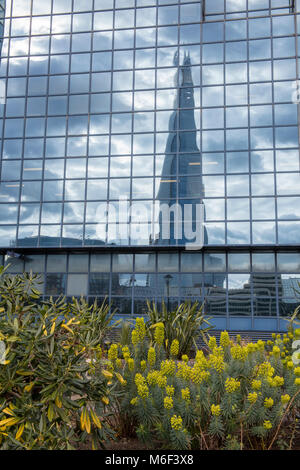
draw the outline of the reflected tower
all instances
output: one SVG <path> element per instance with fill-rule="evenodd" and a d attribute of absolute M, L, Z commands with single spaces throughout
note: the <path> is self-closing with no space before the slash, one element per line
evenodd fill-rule
<path fill-rule="evenodd" d="M 175 202 L 180 206 L 183 214 L 185 204 L 191 204 L 193 209 L 192 221 L 195 229 L 196 204 L 203 203 L 203 199 L 205 195 L 202 180 L 202 163 L 201 154 L 197 142 L 197 135 L 194 111 L 195 106 L 193 81 L 190 55 L 185 53 L 183 63 L 180 67 L 179 62 L 179 56 L 177 52 L 174 57 L 174 64 L 178 69 L 175 78 L 175 84 L 177 91 L 174 107 L 175 111 L 171 114 L 169 122 L 169 133 L 166 146 L 165 155 L 160 184 L 156 199 L 159 203 L 160 208 L 164 205 L 171 207 Z M 157 243 L 161 245 L 184 245 L 192 240 L 185 239 L 184 232 L 182 223 L 182 237 L 176 241 L 174 230 L 174 219 L 171 218 L 170 238 L 166 239 L 162 236 L 163 232 L 163 226 L 162 213 L 159 214 L 159 234 Z M 206 229 L 204 235 L 204 245 L 208 242 Z"/>

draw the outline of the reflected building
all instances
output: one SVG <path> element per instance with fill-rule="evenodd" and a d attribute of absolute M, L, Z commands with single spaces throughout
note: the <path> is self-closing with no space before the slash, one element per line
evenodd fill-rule
<path fill-rule="evenodd" d="M 164 162 L 162 170 L 161 179 L 156 199 L 159 203 L 160 210 L 159 219 L 159 233 L 157 243 L 161 245 L 184 245 L 192 240 L 186 239 L 183 219 L 185 215 L 185 205 L 190 205 L 192 209 L 192 227 L 201 222 L 196 219 L 196 205 L 203 204 L 205 193 L 202 178 L 202 163 L 201 154 L 197 142 L 197 135 L 194 112 L 195 112 L 194 87 L 192 74 L 190 54 L 185 51 L 182 65 L 179 64 L 178 51 L 174 57 L 174 65 L 177 69 L 173 86 L 177 89 L 174 105 L 174 111 L 169 118 L 169 132 L 166 145 Z M 180 207 L 177 221 L 177 215 L 173 213 L 173 220 L 163 216 L 162 205 L 171 208 L 176 204 Z M 164 229 L 170 224 L 170 237 L 164 237 Z M 208 245 L 208 241 L 206 229 L 204 229 L 204 244 Z M 176 229 L 179 230 L 180 236 L 176 236 Z"/>

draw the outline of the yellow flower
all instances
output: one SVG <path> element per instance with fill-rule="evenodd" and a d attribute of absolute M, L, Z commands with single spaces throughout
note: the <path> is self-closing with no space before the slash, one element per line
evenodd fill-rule
<path fill-rule="evenodd" d="M 227 393 L 232 393 L 239 389 L 240 387 L 240 382 L 237 380 L 233 378 L 230 378 L 228 377 L 225 382 L 225 388 Z"/>
<path fill-rule="evenodd" d="M 272 429 L 272 424 L 269 420 L 265 420 L 263 424 L 263 427 L 268 430 Z"/>
<path fill-rule="evenodd" d="M 190 402 L 190 392 L 189 388 L 186 388 L 181 390 L 182 399 L 187 402 Z"/>
<path fill-rule="evenodd" d="M 155 349 L 154 347 L 150 347 L 148 351 L 148 362 L 151 368 L 152 367 L 155 365 L 156 359 L 156 354 Z"/>
<path fill-rule="evenodd" d="M 299 386 L 300 384 L 300 378 L 296 377 L 298 378 L 295 378 L 295 382 L 294 380 L 295 385 Z"/>
<path fill-rule="evenodd" d="M 145 385 L 146 383 L 146 381 L 142 374 L 138 373 L 136 373 L 135 378 L 135 382 L 136 386 L 141 385 Z"/>
<path fill-rule="evenodd" d="M 257 344 L 251 343 L 250 343 L 244 348 L 248 355 L 248 353 L 253 353 L 258 350 L 258 348 Z"/>
<path fill-rule="evenodd" d="M 148 397 L 149 395 L 149 389 L 147 385 L 145 384 L 139 384 L 137 387 L 138 395 L 142 398 L 144 399 Z"/>
<path fill-rule="evenodd" d="M 131 372 L 134 370 L 135 362 L 134 364 L 134 359 L 130 358 L 127 360 L 128 367 Z"/>
<path fill-rule="evenodd" d="M 222 331 L 220 337 L 220 345 L 224 348 L 229 346 L 230 344 L 230 340 L 229 335 L 227 331 Z"/>
<path fill-rule="evenodd" d="M 294 370 L 294 374 L 297 376 L 300 376 L 300 367 L 296 367 Z"/>
<path fill-rule="evenodd" d="M 287 368 L 291 370 L 292 368 L 293 370 L 294 365 L 292 361 L 288 361 L 287 364 Z"/>
<path fill-rule="evenodd" d="M 166 388 L 166 392 L 168 396 L 174 396 L 175 390 L 173 386 L 167 386 Z"/>
<path fill-rule="evenodd" d="M 272 380 L 272 386 L 275 387 L 279 387 L 283 385 L 284 383 L 284 378 L 279 376 L 275 376 Z"/>
<path fill-rule="evenodd" d="M 129 348 L 130 347 L 126 346 L 122 348 L 122 349 L 123 358 L 126 360 L 130 357 L 130 353 Z"/>
<path fill-rule="evenodd" d="M 172 397 L 167 396 L 167 397 L 164 398 L 164 408 L 168 410 L 172 409 L 173 407 L 173 401 Z"/>
<path fill-rule="evenodd" d="M 130 404 L 134 406 L 135 405 L 136 405 L 138 401 L 138 397 L 133 398 L 130 402 Z"/>
<path fill-rule="evenodd" d="M 217 346 L 216 337 L 212 336 L 210 336 L 208 345 L 211 350 L 212 350 Z"/>
<path fill-rule="evenodd" d="M 140 364 L 141 364 L 141 367 L 142 371 L 145 371 L 146 367 L 147 369 L 147 364 L 145 360 L 142 360 Z"/>
<path fill-rule="evenodd" d="M 274 369 L 269 362 L 264 362 L 262 363 L 261 363 L 258 369 L 258 376 L 269 377 L 267 376 L 271 377 L 273 376 L 275 371 Z"/>
<path fill-rule="evenodd" d="M 196 364 L 190 371 L 190 377 L 193 383 L 198 384 L 202 383 L 203 381 L 207 381 L 210 375 L 210 372 L 208 371 L 203 370 Z"/>
<path fill-rule="evenodd" d="M 161 374 L 158 374 L 157 379 L 157 385 L 161 388 L 165 388 L 167 384 L 167 377 Z"/>
<path fill-rule="evenodd" d="M 142 342 L 146 334 L 146 329 L 144 319 L 143 317 L 139 318 L 136 318 L 136 323 L 135 330 L 136 330 L 139 342 Z"/>
<path fill-rule="evenodd" d="M 202 350 L 198 350 L 196 354 L 195 360 L 197 364 L 197 367 L 203 368 L 203 369 L 207 367 L 207 359 L 206 359 L 204 354 Z"/>
<path fill-rule="evenodd" d="M 112 344 L 109 349 L 108 352 L 108 359 L 112 361 L 117 359 L 118 357 L 118 345 L 116 344 Z"/>
<path fill-rule="evenodd" d="M 170 352 L 172 356 L 177 357 L 179 352 L 179 341 L 176 339 L 172 341 L 170 349 Z"/>
<path fill-rule="evenodd" d="M 189 380 L 191 373 L 191 369 L 188 365 L 188 364 L 181 362 L 179 362 L 177 366 L 178 368 L 176 375 L 176 376 L 185 380 Z"/>
<path fill-rule="evenodd" d="M 287 404 L 290 400 L 290 396 L 287 394 L 283 395 L 281 397 L 281 403 L 283 404 Z"/>
<path fill-rule="evenodd" d="M 220 405 L 216 405 L 212 404 L 211 407 L 211 412 L 213 416 L 220 416 L 221 412 L 221 408 Z"/>
<path fill-rule="evenodd" d="M 296 329 L 294 332 L 295 338 L 300 338 L 300 329 Z"/>
<path fill-rule="evenodd" d="M 279 347 L 275 345 L 274 347 L 273 345 L 273 354 L 276 358 L 277 357 L 280 355 L 280 349 Z"/>
<path fill-rule="evenodd" d="M 258 396 L 256 392 L 252 392 L 254 393 L 249 393 L 247 398 L 249 402 L 249 403 L 254 404 L 257 400 Z"/>
<path fill-rule="evenodd" d="M 138 346 L 137 345 L 139 342 L 139 336 L 137 331 L 135 330 L 133 330 L 131 335 L 132 339 L 132 343 L 134 346 Z"/>
<path fill-rule="evenodd" d="M 258 350 L 263 351 L 265 347 L 265 342 L 261 340 L 258 340 L 256 344 L 257 344 L 258 348 Z"/>
<path fill-rule="evenodd" d="M 224 370 L 225 366 L 224 360 L 222 355 L 216 354 L 212 354 L 209 359 L 210 361 L 211 366 L 219 373 L 220 373 Z"/>
<path fill-rule="evenodd" d="M 182 359 L 183 362 L 188 363 L 189 359 L 187 355 L 182 355 L 181 359 Z"/>
<path fill-rule="evenodd" d="M 238 360 L 245 360 L 245 359 L 247 356 L 247 349 L 246 349 L 239 345 L 236 345 L 230 348 L 232 358 Z"/>
<path fill-rule="evenodd" d="M 157 379 L 159 375 L 159 372 L 157 371 L 153 371 L 149 372 L 147 376 L 147 380 L 148 384 L 152 386 L 156 384 L 157 383 Z"/>
<path fill-rule="evenodd" d="M 176 365 L 174 361 L 172 360 L 166 360 L 161 363 L 161 373 L 164 375 L 171 376 L 175 374 L 176 370 Z"/>
<path fill-rule="evenodd" d="M 160 323 L 158 323 L 155 329 L 154 336 L 155 341 L 158 345 L 162 345 L 164 340 L 164 325 L 161 321 Z"/>
<path fill-rule="evenodd" d="M 171 418 L 171 425 L 172 429 L 173 429 L 178 431 L 182 429 L 182 425 L 183 421 L 181 417 L 182 416 L 173 415 Z"/>
<path fill-rule="evenodd" d="M 271 408 L 273 406 L 274 402 L 274 401 L 270 396 L 269 398 L 265 398 L 264 403 L 264 407 L 269 408 Z"/>

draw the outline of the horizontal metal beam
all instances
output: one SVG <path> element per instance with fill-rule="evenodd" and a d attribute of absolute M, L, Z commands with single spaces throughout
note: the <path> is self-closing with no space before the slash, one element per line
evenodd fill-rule
<path fill-rule="evenodd" d="M 228 245 L 224 246 L 206 246 L 199 250 L 186 250 L 184 246 L 126 246 L 80 247 L 37 247 L 8 248 L 10 249 L 0 248 L 0 254 L 5 255 L 9 251 L 26 255 L 32 254 L 61 253 L 80 253 L 84 252 L 89 253 L 128 253 L 173 252 L 185 252 L 189 253 L 202 252 L 264 252 L 280 252 L 278 251 L 291 252 L 300 251 L 300 245 L 261 245 L 257 246 L 241 245 Z"/>

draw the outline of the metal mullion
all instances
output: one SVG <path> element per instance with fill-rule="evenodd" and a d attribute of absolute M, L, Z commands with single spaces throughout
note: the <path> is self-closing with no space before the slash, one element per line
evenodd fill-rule
<path fill-rule="evenodd" d="M 115 48 L 114 50 L 115 38 L 115 30 L 114 26 L 115 22 L 115 0 L 113 0 L 113 19 L 112 42 L 112 47 L 111 68 L 110 91 L 110 106 L 109 115 L 110 113 L 109 122 L 109 137 L 108 160 L 108 168 L 107 185 L 106 202 L 108 210 L 109 208 L 110 200 L 110 196 L 111 166 L 111 149 L 112 127 L 112 117 L 113 109 L 112 109 L 114 93 L 113 90 L 114 63 L 114 54 Z M 105 245 L 108 245 L 109 221 L 109 213 L 106 220 L 106 236 Z M 111 297 L 111 291 L 110 293 L 110 299 Z"/>
<path fill-rule="evenodd" d="M 278 222 L 277 215 L 278 211 L 277 198 L 277 176 L 276 153 L 277 155 L 275 132 L 276 132 L 275 121 L 275 104 L 274 81 L 274 55 L 273 38 L 274 40 L 273 31 L 273 22 L 271 17 L 271 20 L 271 63 L 272 67 L 271 71 L 272 93 L 272 116 L 273 138 L 273 155 L 274 177 L 274 189 L 275 211 L 275 229 L 276 237 L 275 244 L 278 245 Z"/>
<path fill-rule="evenodd" d="M 31 40 L 32 18 L 32 3 L 31 1 L 30 12 L 31 12 L 30 19 L 29 34 L 28 57 L 27 65 L 26 80 L 26 84 L 24 100 L 25 101 L 24 108 L 25 112 L 23 125 L 22 148 L 22 155 L 20 156 L 21 162 L 20 188 L 19 189 L 19 207 L 17 220 L 16 243 L 16 248 L 18 245 L 19 232 L 20 226 L 21 203 L 21 197 L 23 184 L 24 172 L 24 160 L 25 138 L 26 124 L 27 106 L 28 97 L 29 83 L 29 76 L 30 52 Z M 9 54 L 11 42 L 11 34 L 12 20 L 10 23 L 10 40 L 8 54 L 8 58 Z M 8 69 L 7 72 L 8 74 Z"/>
<path fill-rule="evenodd" d="M 47 129 L 48 121 L 48 112 L 45 117 L 44 136 L 43 148 L 42 175 L 41 183 L 40 204 L 39 229 L 38 232 L 38 246 L 40 246 L 40 242 L 42 222 L 42 212 L 44 205 L 44 192 L 45 170 L 46 148 Z M 50 79 L 50 62 L 51 40 L 52 36 L 51 35 L 52 27 L 53 9 L 53 5 L 51 2 L 50 25 L 49 43 L 48 50 L 48 66 L 47 79 L 46 96 L 45 101 L 46 99 L 46 113 L 48 110 L 49 93 Z M 26 111 L 27 114 L 27 108 Z M 62 224 L 62 218 L 61 221 Z"/>
<path fill-rule="evenodd" d="M 86 167 L 85 182 L 85 194 L 84 203 L 83 226 L 83 244 L 85 247 L 86 233 L 86 224 L 87 202 L 87 193 L 89 177 L 88 172 L 89 157 L 90 137 L 90 123 L 91 111 L 92 89 L 92 80 L 93 68 L 92 70 L 93 56 L 94 52 L 93 51 L 94 35 L 91 31 L 90 59 L 89 85 L 88 104 L 88 126 L 87 133 L 86 162 L 85 169 Z M 94 29 L 94 0 L 92 0 L 92 10 L 93 8 L 92 17 L 92 32 Z M 88 275 L 88 290 L 89 288 L 89 283 L 90 279 L 89 270 Z M 73 36 L 72 39 L 73 42 Z"/>
<path fill-rule="evenodd" d="M 67 102 L 66 128 L 65 144 L 64 167 L 63 187 L 62 202 L 63 205 L 62 210 L 62 217 L 61 227 L 60 234 L 61 232 L 60 239 L 60 246 L 62 246 L 63 237 L 64 221 L 65 207 L 66 179 L 67 156 L 68 150 L 68 144 L 69 114 L 70 93 L 71 75 L 71 46 L 70 44 L 69 59 L 68 81 Z M 72 16 L 71 27 L 71 31 L 70 33 L 72 42 L 73 26 L 73 18 L 74 0 L 72 0 L 72 10 L 71 14 Z"/>
<path fill-rule="evenodd" d="M 178 61 L 176 69 L 177 78 L 177 82 L 175 90 L 176 90 L 177 98 L 176 117 L 175 122 L 177 122 L 177 128 L 175 129 L 176 135 L 176 145 L 177 149 L 176 156 L 176 202 L 178 205 L 180 200 L 179 187 L 179 170 L 180 148 L 180 142 L 179 135 L 180 137 L 179 123 L 179 119 L 181 110 L 180 105 L 180 96 L 182 89 L 179 82 L 180 78 L 181 67 L 180 62 L 181 58 L 180 55 L 181 49 L 180 45 L 181 35 L 181 9 L 178 5 L 177 16 L 177 49 Z M 175 240 L 175 246 L 178 246 L 179 240 Z M 170 230 L 173 228 L 170 226 Z"/>
<path fill-rule="evenodd" d="M 133 199 L 133 147 L 134 139 L 133 141 L 134 136 L 133 131 L 134 133 L 135 108 L 135 75 L 136 65 L 135 61 L 136 57 L 136 26 L 137 0 L 135 0 L 134 5 L 134 33 L 133 56 L 133 60 L 132 83 L 133 97 L 132 101 L 131 124 L 131 151 L 130 174 L 131 174 L 130 181 L 130 200 L 129 205 Z M 131 294 L 131 317 L 133 317 L 135 309 L 134 310 L 135 290 L 135 282 L 133 282 Z M 132 246 L 131 232 L 132 224 L 131 215 L 128 221 L 128 229 L 129 245 Z M 135 257 L 133 253 L 133 281 L 135 278 Z"/>

